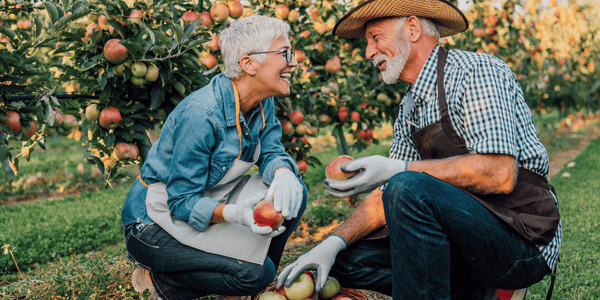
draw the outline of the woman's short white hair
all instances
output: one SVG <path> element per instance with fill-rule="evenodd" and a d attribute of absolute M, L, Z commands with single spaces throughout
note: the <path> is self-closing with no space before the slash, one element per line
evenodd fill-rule
<path fill-rule="evenodd" d="M 219 38 L 219 44 L 225 68 L 224 75 L 231 79 L 235 79 L 242 75 L 242 70 L 239 64 L 241 57 L 249 53 L 267 51 L 272 45 L 275 40 L 282 36 L 288 36 L 290 31 L 290 25 L 276 18 L 259 15 L 254 15 L 248 17 L 242 18 L 232 23 L 226 28 L 222 32 Z M 266 54 L 258 54 L 253 56 L 260 64 L 264 61 Z"/>

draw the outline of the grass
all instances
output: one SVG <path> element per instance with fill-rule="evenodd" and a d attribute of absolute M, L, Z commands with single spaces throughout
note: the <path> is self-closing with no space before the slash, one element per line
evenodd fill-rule
<path fill-rule="evenodd" d="M 586 150 L 574 159 L 574 166 L 565 168 L 562 172 L 552 178 L 551 183 L 556 189 L 559 201 L 563 225 L 563 240 L 553 299 L 600 299 L 600 267 L 600 202 L 600 155 L 600 139 L 590 144 Z M 528 299 L 544 299 L 551 280 L 547 278 L 530 289 Z"/>
<path fill-rule="evenodd" d="M 126 182 L 110 190 L 103 190 L 66 197 L 61 200 L 35 202 L 3 207 L 0 213 L 0 225 L 6 232 L 0 233 L 0 246 L 5 245 L 0 256 L 0 266 L 14 265 L 13 254 L 24 274 L 17 273 L 13 267 L 10 273 L 0 276 L 0 299 L 109 299 L 139 299 L 127 279 L 134 268 L 126 259 L 120 224 L 120 208 L 130 185 Z M 600 160 L 595 154 L 600 151 L 600 139 L 591 145 L 574 160 L 575 167 L 567 167 L 551 180 L 559 196 L 565 236 L 562 249 L 553 299 L 596 299 L 600 297 L 599 271 L 598 271 L 600 247 L 598 226 L 600 218 L 599 199 L 596 195 L 600 188 L 598 169 Z M 282 260 L 282 267 L 290 263 L 317 243 L 315 228 L 321 226 L 328 227 L 342 220 L 350 213 L 351 209 L 345 201 L 333 198 L 326 191 L 322 183 L 325 165 L 310 168 L 304 179 L 310 189 L 310 204 L 302 220 L 312 231 L 301 233 L 309 238 L 303 243 L 295 243 L 287 249 Z M 82 152 L 78 143 L 60 141 L 58 154 L 52 150 L 44 155 L 42 150 L 33 154 L 46 156 L 55 165 L 73 166 L 72 160 L 79 162 L 84 158 L 75 154 Z M 549 277 L 530 289 L 527 299 L 544 299 L 550 281 Z M 372 146 L 360 153 L 350 153 L 355 157 L 377 154 L 387 155 L 389 143 Z M 32 159 L 32 166 L 22 163 L 22 172 L 40 172 L 46 163 L 44 158 Z M 333 149 L 311 153 L 325 163 L 338 154 Z M 561 177 L 567 171 L 571 177 Z"/>

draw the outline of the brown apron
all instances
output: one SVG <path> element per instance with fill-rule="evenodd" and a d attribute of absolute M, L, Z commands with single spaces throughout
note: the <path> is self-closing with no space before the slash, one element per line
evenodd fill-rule
<path fill-rule="evenodd" d="M 547 245 L 553 239 L 558 227 L 560 216 L 552 195 L 554 192 L 553 188 L 548 182 L 546 178 L 519 166 L 516 184 L 512 192 L 508 194 L 478 195 L 465 191 L 478 201 L 491 212 L 498 217 L 528 240 L 537 245 Z M 437 159 L 470 154 L 465 142 L 456 132 L 452 126 L 448 110 L 443 82 L 444 67 L 447 55 L 447 50 L 440 46 L 438 54 L 437 77 L 439 103 L 441 115 L 440 120 L 416 131 L 414 125 L 411 125 L 412 140 L 416 146 L 421 159 Z"/>

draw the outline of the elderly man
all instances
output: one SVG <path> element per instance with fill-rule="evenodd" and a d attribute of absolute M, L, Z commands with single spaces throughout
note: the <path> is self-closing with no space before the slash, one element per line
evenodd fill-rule
<path fill-rule="evenodd" d="M 364 37 L 368 41 L 365 56 L 380 70 L 383 81 L 390 85 L 401 79 L 411 86 L 400 104 L 400 112 L 394 126 L 395 134 L 389 157 L 371 156 L 357 159 L 341 166 L 346 171 L 361 170 L 357 176 L 343 181 L 325 180 L 330 194 L 342 197 L 373 191 L 331 236 L 284 269 L 278 278 L 277 286 L 288 285 L 304 269 L 317 269 L 316 287 L 321 289 L 329 273 L 338 279 L 343 286 L 374 290 L 390 295 L 395 299 L 481 299 L 497 288 L 513 290 L 530 286 L 555 271 L 561 239 L 561 227 L 557 199 L 546 178 L 549 166 L 546 149 L 537 138 L 531 112 L 524 100 L 522 90 L 509 67 L 494 56 L 458 50 L 449 51 L 439 46 L 438 39 L 468 29 L 468 21 L 459 9 L 445 0 L 367 0 L 341 18 L 333 30 L 334 35 L 353 38 Z"/>

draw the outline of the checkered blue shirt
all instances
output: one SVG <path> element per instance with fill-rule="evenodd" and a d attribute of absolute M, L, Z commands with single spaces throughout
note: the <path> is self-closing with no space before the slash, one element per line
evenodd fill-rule
<path fill-rule="evenodd" d="M 444 82 L 449 113 L 452 125 L 459 135 L 465 140 L 467 148 L 472 153 L 497 153 L 513 155 L 521 166 L 546 178 L 549 168 L 548 156 L 545 148 L 538 138 L 531 111 L 524 99 L 523 92 L 512 71 L 502 60 L 490 55 L 464 51 L 454 49 L 449 51 L 444 72 Z M 441 119 L 437 91 L 437 61 L 439 45 L 430 55 L 414 84 L 400 104 L 400 113 L 394 124 L 394 137 L 390 151 L 390 158 L 411 161 L 419 160 L 420 156 L 411 138 L 410 125 L 414 125 L 418 130 Z M 551 270 L 555 272 L 562 235 L 562 224 L 559 223 L 558 231 L 550 244 L 539 248 Z"/>

